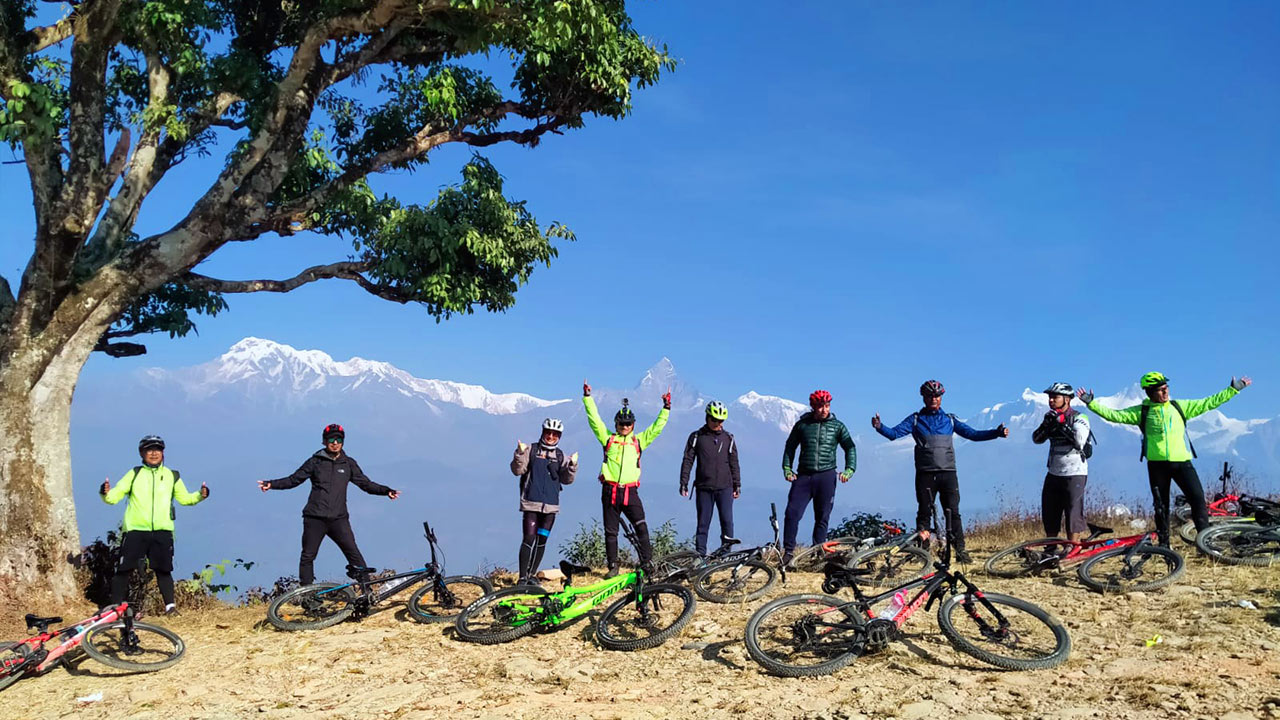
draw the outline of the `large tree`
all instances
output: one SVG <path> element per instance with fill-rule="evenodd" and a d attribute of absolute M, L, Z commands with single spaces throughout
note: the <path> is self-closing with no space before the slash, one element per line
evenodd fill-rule
<path fill-rule="evenodd" d="M 193 313 L 213 314 L 225 308 L 224 293 L 285 292 L 321 279 L 343 279 L 389 301 L 420 304 L 434 317 L 509 307 L 534 266 L 554 258 L 553 239 L 573 237 L 563 225 L 540 226 L 521 202 L 505 198 L 500 175 L 488 161 L 474 153 L 461 169 L 462 181 L 418 202 L 375 194 L 367 180 L 371 174 L 418 168 L 441 146 L 537 145 L 546 134 L 580 127 L 587 116 L 622 117 L 629 112 L 633 88 L 648 85 L 673 66 L 667 52 L 636 33 L 622 0 L 84 0 L 38 5 L 34 0 L 0 2 L 0 139 L 12 145 L 29 175 L 34 217 L 34 248 L 15 295 L 7 279 L 0 281 L 0 585 L 44 586 L 63 599 L 75 594 L 68 559 L 79 551 L 70 473 L 69 420 L 74 385 L 91 351 L 120 356 L 141 354 L 145 347 L 121 339 L 157 331 L 181 336 L 193 328 Z M 196 266 L 228 243 L 303 232 L 342 235 L 353 243 L 348 256 L 277 279 L 222 279 L 195 272 Z M 143 238 L 133 231 L 146 200 L 178 164 L 217 151 L 224 162 L 193 162 L 210 176 L 190 192 L 191 208 L 173 227 Z"/>

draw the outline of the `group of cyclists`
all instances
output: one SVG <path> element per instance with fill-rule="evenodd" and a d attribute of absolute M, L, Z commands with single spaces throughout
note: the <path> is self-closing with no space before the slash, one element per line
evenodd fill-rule
<path fill-rule="evenodd" d="M 1076 397 L 1104 421 L 1137 426 L 1142 436 L 1141 459 L 1146 459 L 1160 544 L 1169 546 L 1169 490 L 1175 482 L 1189 501 L 1197 531 L 1209 526 L 1203 488 L 1192 463 L 1195 453 L 1186 432 L 1186 421 L 1224 404 L 1252 383 L 1249 377 L 1233 378 L 1226 390 L 1198 400 L 1171 400 L 1167 376 L 1149 371 L 1139 381 L 1148 398 L 1122 410 L 1101 405 L 1090 391 L 1057 381 L 1046 389 L 1049 408 L 1031 437 L 1036 444 L 1049 443 L 1048 468 L 1042 491 L 1042 516 L 1046 536 L 1057 537 L 1065 523 L 1068 539 L 1078 540 L 1087 529 L 1082 506 L 1093 442 L 1088 418 L 1071 405 Z M 192 493 L 183 483 L 179 472 L 164 465 L 164 440 L 149 434 L 139 442 L 140 463 L 113 486 L 105 481 L 99 489 L 104 501 L 113 505 L 127 498 L 121 556 L 112 583 L 112 603 L 124 600 L 130 573 L 149 559 L 168 612 L 174 612 L 173 557 L 174 502 L 192 506 L 210 497 L 207 485 Z M 814 510 L 813 544 L 825 542 L 837 484 L 850 481 L 857 468 L 856 447 L 848 427 L 831 412 L 832 394 L 818 389 L 809 396 L 810 409 L 796 421 L 784 443 L 782 469 L 789 486 L 783 537 L 783 564 L 792 562 L 800 522 L 809 504 Z M 1010 436 L 1007 426 L 977 430 L 942 409 L 943 384 L 932 379 L 919 386 L 923 406 L 889 428 L 874 414 L 871 426 L 888 440 L 913 437 L 918 530 L 927 541 L 935 499 L 943 501 L 946 534 L 959 562 L 971 562 L 965 546 L 953 436 L 981 442 Z M 322 430 L 323 447 L 307 458 L 295 472 L 283 478 L 257 481 L 261 491 L 290 489 L 309 481 L 312 488 L 302 512 L 303 527 L 298 577 L 304 585 L 314 582 L 314 561 L 325 536 L 331 538 L 346 557 L 349 573 L 368 571 L 348 519 L 347 490 L 352 483 L 365 492 L 396 500 L 400 492 L 370 480 L 344 449 L 345 429 L 332 423 Z M 671 408 L 671 391 L 662 396 L 662 408 L 647 429 L 636 432 L 636 416 L 625 397 L 609 428 L 600 415 L 589 383 L 583 382 L 583 403 L 589 428 L 604 450 L 598 475 L 609 577 L 619 574 L 618 531 L 622 515 L 634 525 L 641 567 L 649 566 L 652 549 L 639 489 L 642 454 L 666 428 Z M 561 488 L 574 482 L 578 471 L 578 452 L 568 455 L 558 446 L 565 427 L 560 419 L 546 418 L 535 444 L 518 443 L 509 468 L 518 478 L 522 530 L 517 569 L 521 582 L 534 582 L 559 508 Z M 712 516 L 718 514 L 722 538 L 734 536 L 732 504 L 741 494 L 740 466 L 734 436 L 723 427 L 729 412 L 723 403 L 713 400 L 705 407 L 705 423 L 688 436 L 679 475 L 679 493 L 694 493 L 697 514 L 696 551 L 705 556 Z M 837 472 L 837 451 L 843 451 L 843 470 Z"/>

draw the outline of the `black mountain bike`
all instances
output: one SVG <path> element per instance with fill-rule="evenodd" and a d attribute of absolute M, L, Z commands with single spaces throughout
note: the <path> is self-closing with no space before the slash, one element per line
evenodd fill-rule
<path fill-rule="evenodd" d="M 1196 536 L 1195 543 L 1198 550 L 1215 561 L 1230 564 L 1268 567 L 1280 563 L 1280 513 L 1260 509 L 1254 516 L 1254 522 L 1229 523 L 1210 526 Z"/>
<path fill-rule="evenodd" d="M 782 556 L 776 505 L 771 503 L 770 525 L 773 531 L 773 542 L 756 547 L 732 551 L 732 556 L 704 566 L 693 578 L 692 585 L 695 592 L 702 598 L 711 602 L 720 603 L 747 602 L 763 596 L 776 583 L 779 573 L 785 585 L 786 579 L 786 569 L 781 560 Z M 735 538 L 724 538 L 731 545 L 741 542 Z"/>
<path fill-rule="evenodd" d="M 746 626 L 745 642 L 751 657 L 773 674 L 788 677 L 827 675 L 845 666 L 864 653 L 879 650 L 900 635 L 900 629 L 922 606 L 927 610 L 938 601 L 937 619 L 941 630 L 956 648 L 988 664 L 1011 670 L 1030 670 L 1054 667 L 1068 659 L 1071 646 L 1070 634 L 1061 622 L 1035 604 L 1007 595 L 983 592 L 961 573 L 950 569 L 950 545 L 944 542 L 942 557 L 934 565 L 936 571 L 874 596 L 865 594 L 858 583 L 870 571 L 832 562 L 825 568 L 824 593 L 835 593 L 848 586 L 856 596 L 850 601 L 822 594 L 789 595 L 766 604 L 753 615 Z M 892 598 L 893 602 L 876 614 L 872 607 Z"/>
<path fill-rule="evenodd" d="M 350 617 L 361 619 L 368 615 L 376 605 L 415 584 L 425 583 L 409 597 L 407 605 L 409 615 L 416 621 L 427 623 L 450 621 L 472 602 L 494 591 L 491 583 L 484 578 L 473 576 L 444 576 L 444 562 L 437 559 L 438 545 L 434 532 L 425 521 L 423 525 L 432 560 L 425 566 L 408 572 L 375 578 L 373 568 L 347 566 L 348 573 L 354 581 L 346 584 L 320 583 L 303 586 L 291 591 L 272 601 L 267 614 L 269 622 L 279 629 L 289 631 L 318 629 L 334 625 Z M 375 592 L 374 586 L 395 583 L 383 590 Z"/>
<path fill-rule="evenodd" d="M 742 543 L 740 539 L 723 535 L 720 539 L 722 544 L 704 557 L 695 550 L 681 550 L 658 557 L 653 562 L 655 578 L 659 578 L 664 582 L 678 582 L 691 581 L 707 567 L 728 562 L 734 562 L 751 557 L 758 551 L 762 551 L 762 560 L 775 561 L 780 558 L 780 551 L 775 545 L 763 546 L 759 548 L 733 549 Z M 771 503 L 771 523 L 776 524 L 776 504 Z"/>

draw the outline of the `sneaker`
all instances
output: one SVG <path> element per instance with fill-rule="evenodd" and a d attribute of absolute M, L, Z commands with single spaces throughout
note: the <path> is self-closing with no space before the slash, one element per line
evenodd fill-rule
<path fill-rule="evenodd" d="M 165 607 L 163 614 L 168 617 L 176 617 L 181 616 L 181 612 L 177 609 L 175 605 L 171 604 Z"/>
<path fill-rule="evenodd" d="M 620 570 L 618 565 L 609 565 L 606 573 L 604 578 L 611 578 L 615 577 L 619 574 Z"/>
<path fill-rule="evenodd" d="M 963 549 L 958 549 L 955 553 L 955 557 L 956 561 L 962 564 L 971 564 L 973 561 L 969 553 Z"/>
<path fill-rule="evenodd" d="M 789 552 L 783 553 L 782 562 L 782 566 L 789 570 L 795 570 L 793 553 Z"/>

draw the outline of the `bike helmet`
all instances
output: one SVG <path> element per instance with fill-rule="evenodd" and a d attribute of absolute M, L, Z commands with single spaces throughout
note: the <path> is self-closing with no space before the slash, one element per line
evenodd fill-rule
<path fill-rule="evenodd" d="M 1141 377 L 1140 384 L 1141 388 L 1145 390 L 1168 384 L 1169 380 L 1166 376 L 1159 372 L 1148 372 Z"/>
<path fill-rule="evenodd" d="M 920 386 L 920 394 L 924 397 L 941 397 L 945 392 L 945 388 L 940 382 L 931 379 L 927 381 Z"/>
<path fill-rule="evenodd" d="M 322 441 L 327 444 L 331 438 L 336 438 L 341 442 L 345 440 L 345 430 L 341 425 L 334 423 L 326 426 L 322 432 Z"/>
<path fill-rule="evenodd" d="M 828 391 L 822 390 L 815 390 L 809 397 L 810 406 L 816 408 L 831 403 L 832 397 Z"/>
<path fill-rule="evenodd" d="M 546 418 L 542 426 L 542 431 L 551 431 L 559 433 L 563 433 L 564 429 L 562 421 L 554 418 Z"/>
<path fill-rule="evenodd" d="M 1074 389 L 1070 384 L 1061 382 L 1055 382 L 1043 392 L 1052 395 L 1057 395 L 1074 396 Z"/>
<path fill-rule="evenodd" d="M 159 435 L 145 435 L 139 442 L 138 448 L 140 453 L 150 449 L 165 450 L 165 442 Z"/>
<path fill-rule="evenodd" d="M 728 413 L 727 407 L 721 401 L 710 401 L 706 407 L 706 415 L 714 419 L 723 421 L 727 419 Z"/>
<path fill-rule="evenodd" d="M 629 407 L 629 400 L 625 397 L 622 402 L 622 408 L 616 413 L 614 418 L 615 424 L 630 425 L 635 425 L 635 417 L 634 413 Z"/>

